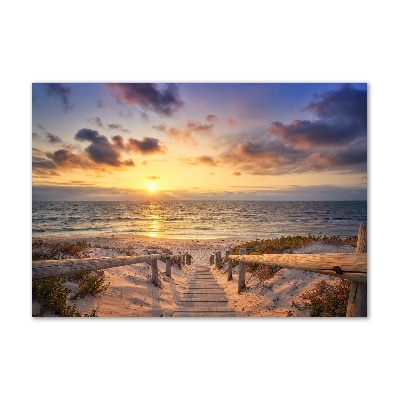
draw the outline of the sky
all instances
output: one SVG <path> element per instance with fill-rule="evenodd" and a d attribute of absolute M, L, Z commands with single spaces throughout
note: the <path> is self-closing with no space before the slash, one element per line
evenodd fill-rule
<path fill-rule="evenodd" d="M 43 200 L 223 200 L 367 200 L 367 83 L 73 83 L 33 83 L 32 88 L 32 200 Z"/>

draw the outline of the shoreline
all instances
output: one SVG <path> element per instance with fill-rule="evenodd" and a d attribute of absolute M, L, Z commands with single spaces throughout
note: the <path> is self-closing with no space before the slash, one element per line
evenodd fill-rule
<path fill-rule="evenodd" d="M 66 235 L 62 234 L 58 235 L 49 235 L 37 233 L 32 234 L 32 240 L 36 239 L 51 240 L 58 240 L 62 239 L 67 240 L 86 239 L 84 240 L 93 239 L 127 239 L 149 241 L 190 241 L 223 241 L 221 240 L 230 241 L 238 241 L 243 242 L 248 241 L 269 239 L 273 239 L 273 237 L 255 236 L 244 236 L 240 235 L 236 236 L 218 236 L 196 237 L 189 236 L 185 237 L 166 236 L 156 236 L 156 237 L 131 233 L 100 233 L 92 234 L 94 233 L 72 234 Z"/>

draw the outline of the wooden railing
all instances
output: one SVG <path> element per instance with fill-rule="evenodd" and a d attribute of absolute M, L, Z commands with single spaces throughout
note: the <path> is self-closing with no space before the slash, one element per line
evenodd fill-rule
<path fill-rule="evenodd" d="M 32 280 L 37 280 L 68 275 L 74 275 L 99 270 L 145 262 L 150 264 L 151 268 L 151 280 L 157 287 L 158 283 L 158 271 L 157 260 L 163 257 L 166 261 L 166 275 L 171 278 L 171 265 L 173 261 L 180 267 L 186 264 L 191 265 L 192 256 L 187 253 L 182 254 L 171 255 L 167 254 L 151 254 L 147 256 L 128 256 L 108 257 L 92 258 L 72 259 L 50 260 L 40 260 L 32 262 Z"/>
<path fill-rule="evenodd" d="M 229 282 L 232 278 L 232 260 L 239 260 L 238 292 L 240 293 L 245 287 L 246 263 L 261 263 L 268 266 L 274 267 L 287 268 L 320 273 L 351 281 L 350 291 L 346 317 L 358 316 L 367 317 L 367 226 L 363 223 L 359 228 L 357 246 L 355 253 L 335 253 L 313 254 L 276 254 L 246 255 L 246 249 L 241 248 L 238 255 L 232 255 L 230 249 L 226 250 L 225 258 L 228 262 L 227 278 Z M 217 251 L 210 256 L 210 265 L 214 264 L 218 267 L 221 267 L 221 252 Z"/>

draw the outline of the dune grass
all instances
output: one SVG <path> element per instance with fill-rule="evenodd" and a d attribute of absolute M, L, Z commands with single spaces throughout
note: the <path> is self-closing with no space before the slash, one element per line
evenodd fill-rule
<path fill-rule="evenodd" d="M 340 279 L 336 282 L 329 283 L 323 280 L 305 292 L 301 298 L 304 301 L 297 303 L 293 302 L 293 306 L 300 310 L 309 309 L 311 317 L 345 317 L 347 308 L 350 286 L 350 281 Z M 247 254 L 274 254 L 291 253 L 293 249 L 298 248 L 316 242 L 339 245 L 350 245 L 356 248 L 357 242 L 357 236 L 353 236 L 343 239 L 336 236 L 309 236 L 290 236 L 271 239 L 255 240 L 240 244 L 233 248 L 233 254 L 239 254 L 239 248 L 245 248 Z M 252 276 L 256 277 L 263 281 L 271 278 L 282 268 L 271 267 L 262 263 L 254 263 L 247 263 L 246 267 Z M 239 261 L 234 260 L 235 264 Z M 291 316 L 291 311 L 288 316 Z"/>
<path fill-rule="evenodd" d="M 73 300 L 90 295 L 95 296 L 105 291 L 109 285 L 105 281 L 104 271 L 100 270 L 82 274 L 62 277 L 51 278 L 32 282 L 32 301 L 38 301 L 40 308 L 39 313 L 32 316 L 42 317 L 46 314 L 54 315 L 62 317 L 79 317 L 83 316 L 77 311 L 76 305 L 68 305 L 68 300 Z M 64 242 L 55 242 L 38 239 L 33 241 L 32 246 L 32 260 L 45 260 L 69 258 L 81 258 L 85 256 L 83 252 L 91 245 L 87 241 Z M 77 289 L 74 291 L 66 286 L 67 283 L 73 283 L 77 285 Z M 94 308 L 91 313 L 83 315 L 85 317 L 97 317 L 96 311 Z"/>

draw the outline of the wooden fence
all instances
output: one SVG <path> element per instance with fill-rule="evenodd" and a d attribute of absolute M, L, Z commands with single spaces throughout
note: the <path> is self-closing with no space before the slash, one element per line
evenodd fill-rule
<path fill-rule="evenodd" d="M 92 258 L 72 259 L 50 260 L 40 260 L 32 262 L 32 280 L 37 280 L 68 275 L 74 275 L 99 270 L 145 262 L 150 264 L 151 268 L 151 280 L 157 287 L 158 283 L 158 271 L 157 260 L 161 258 L 166 259 L 166 275 L 171 278 L 171 265 L 173 261 L 180 267 L 186 264 L 191 265 L 192 256 L 187 253 L 175 255 L 163 254 L 151 254 L 147 256 L 128 256 L 110 257 Z"/>
<path fill-rule="evenodd" d="M 224 261 L 228 261 L 228 282 L 232 279 L 233 260 L 238 258 L 239 262 L 238 293 L 242 291 L 245 287 L 246 262 L 261 263 L 274 267 L 288 268 L 314 272 L 351 280 L 351 284 L 346 317 L 358 316 L 367 317 L 367 226 L 363 223 L 359 228 L 356 253 L 307 254 L 278 254 L 246 255 L 246 249 L 240 249 L 239 255 L 232 255 L 230 249 L 226 250 L 225 256 L 223 261 L 221 252 L 217 251 L 210 256 L 210 265 L 221 267 Z M 171 265 L 174 260 L 179 267 L 186 264 L 190 265 L 192 257 L 189 253 L 175 255 L 163 254 L 153 254 L 146 256 L 128 256 L 54 260 L 40 260 L 32 262 L 32 280 L 37 280 L 66 275 L 71 275 L 132 264 L 146 262 L 151 265 L 151 280 L 154 285 L 158 286 L 158 274 L 157 259 L 166 258 L 166 275 L 171 278 Z"/>
<path fill-rule="evenodd" d="M 351 284 L 346 317 L 367 317 L 367 225 L 361 224 L 359 228 L 357 245 L 355 253 L 294 254 L 276 254 L 246 255 L 246 249 L 241 248 L 238 255 L 232 255 L 230 249 L 226 250 L 225 258 L 228 262 L 227 278 L 229 282 L 232 278 L 232 260 L 239 260 L 238 290 L 239 294 L 245 287 L 246 263 L 261 263 L 268 266 L 294 269 L 315 272 L 350 280 Z M 210 258 L 210 264 L 214 264 L 218 267 L 221 267 L 221 251 L 216 251 Z"/>

